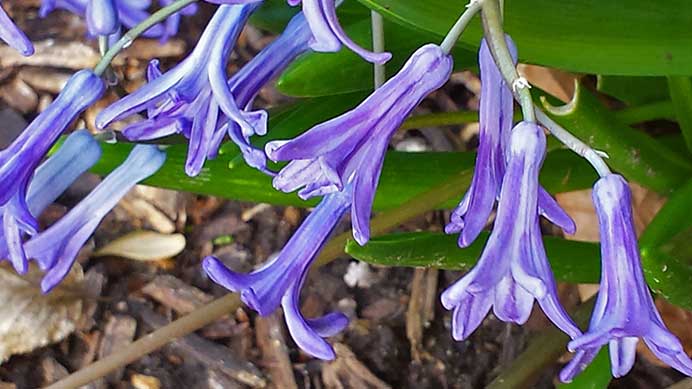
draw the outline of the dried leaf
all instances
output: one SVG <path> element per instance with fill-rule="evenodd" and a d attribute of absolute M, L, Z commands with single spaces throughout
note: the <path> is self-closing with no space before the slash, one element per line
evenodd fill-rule
<path fill-rule="evenodd" d="M 143 261 L 152 261 L 159 260 L 175 256 L 181 252 L 184 248 L 186 243 L 185 237 L 181 234 L 162 234 L 157 232 L 140 230 L 125 235 L 109 243 L 105 246 L 95 252 L 93 256 L 114 256 Z"/>
<path fill-rule="evenodd" d="M 30 352 L 35 349 L 61 340 L 74 331 L 82 316 L 83 296 L 80 292 L 84 277 L 81 267 L 77 263 L 62 283 L 50 293 L 45 295 L 41 293 L 39 284 L 42 274 L 38 268 L 32 264 L 26 276 L 19 276 L 5 262 L 0 267 L 0 299 L 3 303 L 0 309 L 0 363 L 13 355 Z"/>

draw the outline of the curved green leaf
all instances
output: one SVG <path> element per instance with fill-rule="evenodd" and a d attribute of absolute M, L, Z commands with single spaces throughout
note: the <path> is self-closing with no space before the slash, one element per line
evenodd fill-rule
<path fill-rule="evenodd" d="M 663 193 L 667 193 L 683 184 L 692 174 L 692 161 L 680 155 L 646 134 L 631 128 L 619 121 L 614 113 L 606 109 L 595 96 L 578 84 L 573 100 L 564 106 L 556 107 L 549 104 L 543 98 L 543 104 L 550 116 L 561 125 L 595 149 L 606 152 L 609 156 L 608 164 L 631 180 Z"/>
<path fill-rule="evenodd" d="M 687 0 L 673 0 L 654 2 L 647 0 L 628 0 L 625 7 L 621 0 L 512 0 L 505 2 L 505 28 L 518 45 L 520 61 L 585 73 L 620 75 L 692 75 L 692 49 L 692 28 L 692 8 Z M 432 33 L 440 37 L 444 36 L 467 4 L 467 0 L 358 0 L 367 6 L 380 12 L 387 18 L 423 32 Z M 462 37 L 462 41 L 472 47 L 478 47 L 481 35 L 480 22 L 471 24 Z"/>

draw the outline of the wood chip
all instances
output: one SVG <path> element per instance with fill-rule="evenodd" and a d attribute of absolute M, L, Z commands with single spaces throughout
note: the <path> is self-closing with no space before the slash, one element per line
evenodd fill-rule
<path fill-rule="evenodd" d="M 15 76 L 10 82 L 3 84 L 0 88 L 0 96 L 7 105 L 23 113 L 30 113 L 35 111 L 38 105 L 39 98 L 34 89 L 21 79 Z"/>
<path fill-rule="evenodd" d="M 171 308 L 179 314 L 185 314 L 189 313 L 213 300 L 212 296 L 189 284 L 171 275 L 159 275 L 141 289 L 142 292 L 165 306 Z"/>
<path fill-rule="evenodd" d="M 137 322 L 133 317 L 125 315 L 113 315 L 108 320 L 104 329 L 103 337 L 101 341 L 98 353 L 99 360 L 119 350 L 132 343 L 136 332 Z M 107 380 L 111 383 L 115 384 L 122 379 L 124 372 L 124 366 L 107 375 Z"/>
<path fill-rule="evenodd" d="M 41 359 L 39 367 L 39 372 L 43 387 L 57 381 L 69 375 L 67 369 L 58 362 L 52 357 L 48 356 Z"/>
<path fill-rule="evenodd" d="M 411 290 L 411 294 L 406 315 L 406 334 L 410 344 L 412 357 L 416 361 L 421 361 L 422 341 L 424 328 L 434 319 L 434 311 L 437 294 L 437 290 L 438 270 L 432 269 L 416 268 L 414 274 Z"/>
<path fill-rule="evenodd" d="M 338 357 L 333 361 L 325 364 L 322 371 L 322 378 L 326 387 L 330 389 L 369 388 L 381 389 L 390 388 L 387 384 L 374 375 L 363 363 L 358 360 L 353 352 L 345 344 L 337 343 L 333 346 Z"/>
<path fill-rule="evenodd" d="M 283 323 L 278 312 L 274 312 L 273 314 L 263 317 L 259 315 L 255 321 L 256 340 L 262 355 L 263 365 L 266 366 L 272 379 L 271 382 L 276 388 L 294 389 L 298 388 L 294 375 L 283 332 Z"/>
<path fill-rule="evenodd" d="M 266 387 L 267 383 L 259 370 L 251 362 L 238 360 L 233 350 L 205 339 L 195 334 L 190 334 L 182 338 L 174 340 L 167 346 L 172 352 L 181 354 L 187 360 L 193 360 L 210 369 L 225 375 L 253 388 L 261 388 Z M 155 330 L 169 323 L 164 317 L 156 313 L 144 304 L 136 301 L 131 300 L 129 304 L 131 310 L 137 314 L 145 324 Z"/>

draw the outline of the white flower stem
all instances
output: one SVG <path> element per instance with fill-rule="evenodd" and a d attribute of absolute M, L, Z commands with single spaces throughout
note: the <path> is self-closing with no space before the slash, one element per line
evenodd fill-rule
<path fill-rule="evenodd" d="M 450 53 L 452 49 L 455 45 L 459 38 L 475 15 L 481 10 L 482 2 L 485 0 L 471 0 L 462 14 L 448 33 L 440 45 L 440 46 L 445 53 Z"/>
<path fill-rule="evenodd" d="M 485 38 L 496 63 L 507 84 L 511 86 L 515 98 L 520 104 L 525 121 L 536 122 L 536 118 L 542 124 L 562 143 L 589 162 L 601 177 L 611 172 L 601 155 L 558 124 L 542 111 L 534 106 L 528 82 L 520 76 L 515 66 L 505 40 L 505 36 L 503 28 L 502 15 L 500 0 L 484 0 L 482 7 L 482 16 Z"/>
<path fill-rule="evenodd" d="M 375 11 L 371 11 L 372 34 L 373 44 L 373 52 L 378 53 L 384 52 L 385 48 L 385 40 L 383 20 L 382 15 Z M 374 63 L 374 88 L 377 89 L 384 83 L 386 78 L 385 71 L 385 64 L 380 64 Z"/>

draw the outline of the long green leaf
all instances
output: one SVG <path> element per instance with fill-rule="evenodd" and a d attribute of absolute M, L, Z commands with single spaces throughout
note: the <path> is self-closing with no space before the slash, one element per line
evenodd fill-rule
<path fill-rule="evenodd" d="M 671 0 L 655 2 L 648 0 L 628 0 L 625 5 L 620 0 L 512 0 L 505 2 L 505 28 L 518 45 L 520 61 L 585 73 L 623 75 L 692 75 L 692 49 L 692 28 L 692 8 L 687 0 Z M 442 37 L 461 13 L 468 0 L 358 0 L 379 12 L 387 18 L 413 28 Z M 473 23 L 462 37 L 463 42 L 472 47 L 478 47 L 481 35 L 480 23 Z"/>
<path fill-rule="evenodd" d="M 692 153 L 692 80 L 690 77 L 680 76 L 670 76 L 668 79 L 668 85 L 670 92 L 670 96 L 674 106 L 677 120 L 682 131 L 683 136 L 687 145 L 688 151 Z"/>
<path fill-rule="evenodd" d="M 484 232 L 472 245 L 464 249 L 460 249 L 457 244 L 457 236 L 438 233 L 418 232 L 420 233 L 403 233 L 374 238 L 366 246 L 360 246 L 352 240 L 347 243 L 346 252 L 355 258 L 370 263 L 387 266 L 408 267 L 431 267 L 450 270 L 467 270 L 475 264 L 488 238 L 488 233 Z M 557 279 L 568 282 L 577 283 L 597 283 L 600 277 L 599 248 L 598 244 L 571 241 L 554 237 L 544 237 L 545 247 L 554 272 Z"/>
<path fill-rule="evenodd" d="M 192 178 L 185 175 L 183 169 L 187 149 L 185 144 L 171 145 L 166 150 L 168 157 L 163 167 L 145 183 L 151 185 L 238 200 L 264 202 L 280 205 L 313 206 L 317 201 L 304 202 L 294 194 L 285 194 L 272 189 L 270 178 L 248 167 L 243 163 L 236 146 L 230 142 L 223 146 L 217 159 L 208 161 L 199 176 Z M 413 153 L 389 152 L 386 157 L 374 206 L 376 210 L 388 209 L 399 205 L 419 194 L 444 182 L 455 174 L 473 169 L 475 153 Z M 270 115 L 268 136 L 257 138 L 255 144 L 260 147 L 271 139 L 287 139 L 301 133 L 315 124 L 335 116 L 353 107 L 362 98 L 362 94 L 352 94 L 303 101 L 290 108 L 274 109 Z M 544 186 L 553 193 L 590 187 L 597 177 L 585 162 L 568 151 L 561 150 L 549 153 L 541 179 Z M 131 148 L 130 144 L 103 144 L 103 157 L 92 170 L 100 174 L 107 174 L 123 161 Z M 453 207 L 458 200 L 446 202 L 445 207 Z M 459 198 L 465 189 L 459 188 Z"/>

